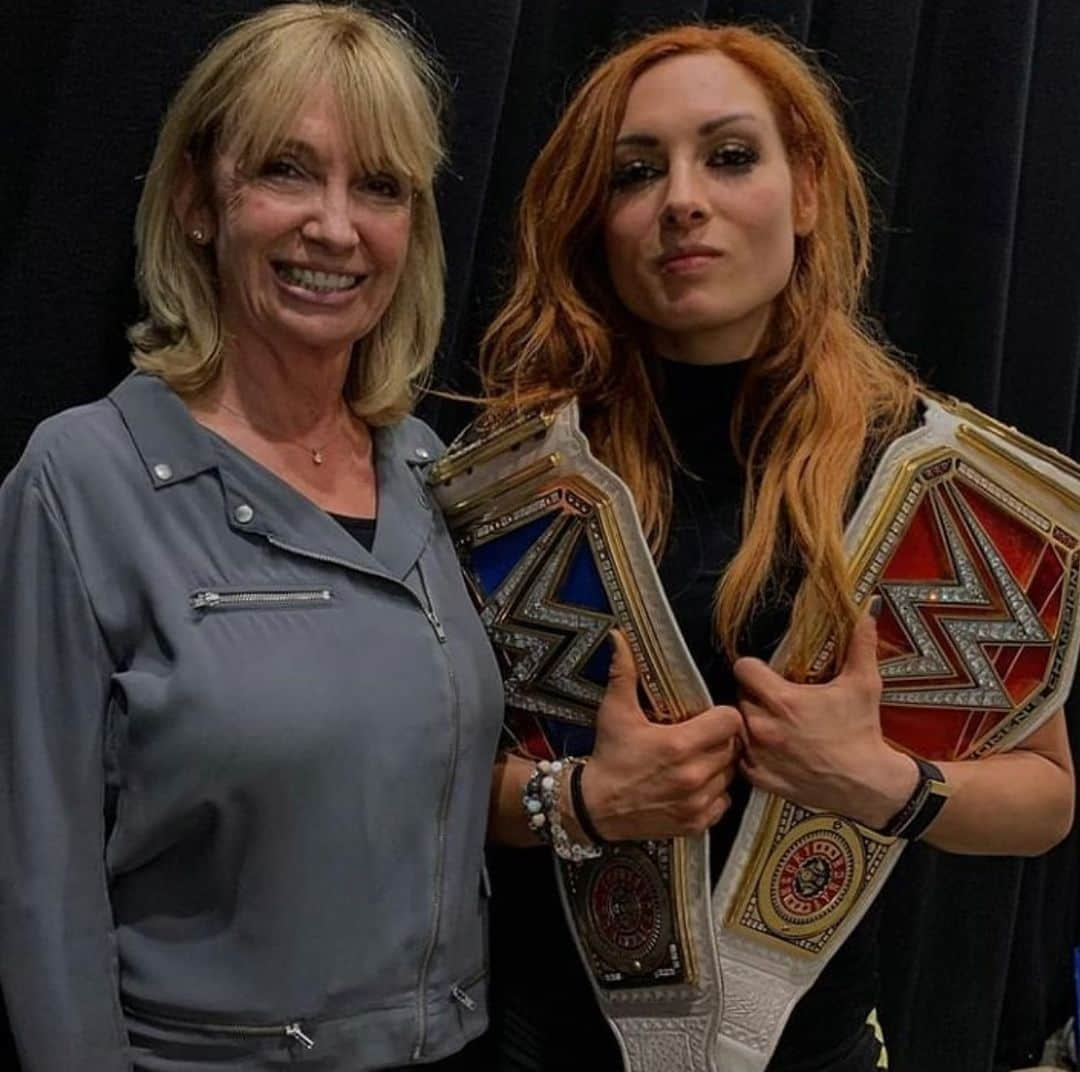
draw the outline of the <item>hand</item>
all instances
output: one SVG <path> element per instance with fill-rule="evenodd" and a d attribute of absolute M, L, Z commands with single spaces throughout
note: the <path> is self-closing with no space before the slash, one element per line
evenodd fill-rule
<path fill-rule="evenodd" d="M 661 724 L 650 722 L 638 703 L 637 672 L 629 645 L 621 632 L 612 632 L 613 654 L 608 688 L 597 713 L 595 747 L 581 779 L 586 806 L 599 833 L 608 840 L 637 840 L 699 834 L 717 822 L 731 804 L 727 791 L 733 777 L 743 718 L 731 706 L 715 706 L 680 724 Z"/>
<path fill-rule="evenodd" d="M 882 687 L 877 662 L 877 621 L 867 612 L 857 622 L 842 670 L 832 681 L 821 685 L 799 685 L 786 680 L 757 658 L 739 658 L 733 669 L 742 691 L 738 704 L 747 728 L 747 747 L 741 768 L 753 785 L 802 805 L 847 816 L 873 828 L 881 829 L 909 798 L 919 778 L 914 761 L 893 749 L 882 737 L 879 707 Z"/>

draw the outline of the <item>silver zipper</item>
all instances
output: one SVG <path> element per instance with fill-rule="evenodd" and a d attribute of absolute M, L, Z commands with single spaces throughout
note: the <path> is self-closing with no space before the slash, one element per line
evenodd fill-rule
<path fill-rule="evenodd" d="M 285 1029 L 285 1035 L 290 1038 L 298 1042 L 305 1048 L 311 1051 L 315 1046 L 314 1040 L 304 1033 L 300 1024 L 298 1022 L 287 1025 Z"/>
<path fill-rule="evenodd" d="M 333 596 L 329 588 L 262 591 L 249 590 L 243 591 L 231 591 L 203 590 L 193 593 L 189 600 L 192 609 L 202 611 L 227 607 L 269 605 L 316 603 L 329 602 Z"/>
<path fill-rule="evenodd" d="M 478 1003 L 466 992 L 488 975 L 486 967 L 452 985 L 450 991 L 451 997 L 469 1011 L 476 1011 L 479 1007 Z"/>
<path fill-rule="evenodd" d="M 421 588 L 423 592 L 426 605 L 425 610 L 425 615 L 432 627 L 440 644 L 445 644 L 448 638 L 434 609 L 434 605 L 422 570 L 418 561 L 416 566 Z"/>
<path fill-rule="evenodd" d="M 282 1037 L 299 1043 L 309 1051 L 315 1047 L 315 1042 L 303 1029 L 299 1021 L 278 1025 L 249 1025 L 208 1023 L 160 1014 L 143 1009 L 136 1005 L 125 1003 L 124 1009 L 137 1019 L 167 1027 L 185 1029 L 207 1034 L 254 1038 Z"/>
<path fill-rule="evenodd" d="M 460 699 L 453 666 L 445 646 L 446 635 L 436 614 L 422 568 L 418 559 L 416 569 L 427 606 L 426 613 L 438 640 L 445 660 L 452 694 L 452 738 L 450 756 L 437 822 L 437 859 L 431 930 L 418 981 L 418 1037 L 411 1059 L 420 1060 L 426 1041 L 426 990 L 431 961 L 436 947 L 441 916 L 446 844 L 446 824 L 456 767 L 460 732 Z M 464 994 L 467 1001 L 473 1000 Z"/>
<path fill-rule="evenodd" d="M 454 984 L 451 988 L 450 994 L 457 1002 L 470 1011 L 476 1011 L 478 1005 L 476 1001 L 471 998 L 459 984 Z"/>

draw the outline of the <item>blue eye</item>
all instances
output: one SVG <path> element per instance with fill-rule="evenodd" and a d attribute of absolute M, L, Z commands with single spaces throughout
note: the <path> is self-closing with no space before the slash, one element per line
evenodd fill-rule
<path fill-rule="evenodd" d="M 634 159 L 618 165 L 615 170 L 611 180 L 611 188 L 616 191 L 642 185 L 654 179 L 662 174 L 662 169 L 642 159 Z"/>

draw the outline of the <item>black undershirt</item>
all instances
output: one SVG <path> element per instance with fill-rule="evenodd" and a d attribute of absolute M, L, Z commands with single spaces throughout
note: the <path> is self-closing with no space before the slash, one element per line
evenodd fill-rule
<path fill-rule="evenodd" d="M 490 853 L 493 874 L 492 925 L 493 1053 L 490 1068 L 504 1070 L 620 1072 L 622 1063 L 612 1036 L 598 1010 L 559 904 L 549 851 L 494 848 Z M 733 703 L 736 691 L 729 661 L 713 641 L 712 599 L 718 577 L 738 547 L 744 478 L 730 445 L 730 416 L 745 364 L 697 366 L 665 361 L 662 366 L 661 409 L 682 463 L 673 476 L 673 508 L 669 540 L 658 567 L 662 582 L 687 645 L 716 703 Z M 872 907 L 792 1014 L 767 1072 L 862 1072 L 875 1066 L 877 1053 L 864 1022 L 876 1001 L 879 909 Z M 750 623 L 740 650 L 767 659 L 785 632 L 797 576 L 774 591 Z M 730 850 L 749 796 L 749 786 L 739 778 L 732 789 L 732 809 L 711 832 L 710 851 L 715 883 Z"/>
<path fill-rule="evenodd" d="M 369 552 L 373 547 L 377 518 L 373 517 L 359 517 L 330 513 L 330 517 L 340 524 L 342 528 Z"/>

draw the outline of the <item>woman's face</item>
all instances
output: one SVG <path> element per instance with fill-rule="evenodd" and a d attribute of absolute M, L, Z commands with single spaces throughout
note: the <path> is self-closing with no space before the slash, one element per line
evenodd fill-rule
<path fill-rule="evenodd" d="M 752 75 L 720 52 L 679 55 L 648 69 L 633 83 L 614 151 L 611 198 L 603 226 L 609 274 L 619 299 L 650 329 L 653 345 L 667 357 L 703 363 L 732 361 L 752 355 L 767 325 L 772 302 L 787 284 L 793 265 L 795 235 L 808 233 L 814 223 L 815 199 L 812 179 L 802 171 L 794 176 L 767 98 Z"/>
<path fill-rule="evenodd" d="M 256 340 L 274 349 L 294 349 L 339 356 L 374 327 L 393 298 L 407 256 L 411 221 L 411 190 L 396 176 L 360 172 L 353 162 L 335 98 L 325 85 L 314 90 L 298 113 L 282 152 L 253 175 L 243 175 L 237 155 L 226 146 L 215 163 L 211 230 L 216 259 L 224 324 L 238 346 Z"/>

